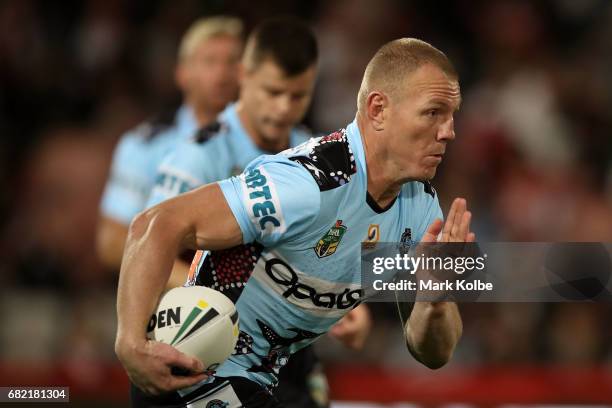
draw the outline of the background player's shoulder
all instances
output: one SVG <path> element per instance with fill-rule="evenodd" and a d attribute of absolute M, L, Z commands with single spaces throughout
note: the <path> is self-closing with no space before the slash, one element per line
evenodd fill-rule
<path fill-rule="evenodd" d="M 355 159 L 348 140 L 346 130 L 344 129 L 325 136 L 310 139 L 305 143 L 287 151 L 284 153 L 289 159 L 301 165 L 309 172 L 316 182 L 321 192 L 341 187 L 350 181 L 352 176 L 356 173 L 356 166 Z"/>
<path fill-rule="evenodd" d="M 140 141 L 147 143 L 154 141 L 168 130 L 175 126 L 176 122 L 176 117 L 179 107 L 177 106 L 173 106 L 164 110 L 137 126 L 132 130 L 128 132 L 132 137 L 140 139 Z"/>
<path fill-rule="evenodd" d="M 211 123 L 200 128 L 196 133 L 193 139 L 194 142 L 198 144 L 203 144 L 207 142 L 217 136 L 229 133 L 229 127 L 224 121 L 220 120 L 216 120 Z"/>
<path fill-rule="evenodd" d="M 301 124 L 294 127 L 292 131 L 291 138 L 292 146 L 296 146 L 301 144 L 316 136 L 314 132 L 308 127 Z"/>

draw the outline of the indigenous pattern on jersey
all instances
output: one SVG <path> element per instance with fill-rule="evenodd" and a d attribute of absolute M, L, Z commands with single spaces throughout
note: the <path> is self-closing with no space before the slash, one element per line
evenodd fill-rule
<path fill-rule="evenodd" d="M 251 162 L 240 176 L 218 182 L 243 234 L 243 245 L 228 251 L 215 252 L 199 260 L 190 279 L 191 284 L 211 284 L 212 267 L 219 276 L 221 263 L 226 265 L 223 275 L 233 277 L 229 284 L 213 286 L 232 298 L 240 315 L 240 337 L 236 351 L 217 371 L 218 376 L 244 376 L 268 388 L 275 385 L 279 371 L 292 353 L 312 342 L 363 300 L 360 272 L 360 254 L 362 242 L 375 237 L 382 242 L 396 242 L 409 239 L 419 241 L 433 219 L 443 217 L 436 196 L 426 192 L 424 183 L 412 182 L 404 185 L 397 199 L 385 210 L 368 201 L 366 164 L 360 132 L 354 121 L 346 129 L 321 138 L 314 138 L 301 145 L 274 156 L 263 156 Z"/>
<path fill-rule="evenodd" d="M 197 131 L 197 122 L 191 109 L 183 105 L 176 113 L 173 119 L 162 123 L 158 121 L 146 122 L 123 135 L 118 144 L 113 157 L 110 173 L 101 202 L 101 212 L 106 216 L 126 225 L 130 223 L 132 219 L 136 214 L 144 209 L 147 200 L 155 183 L 155 174 L 162 159 L 178 141 L 188 139 Z"/>
<path fill-rule="evenodd" d="M 269 153 L 258 148 L 245 130 L 237 113 L 235 104 L 231 104 L 220 114 L 216 122 L 198 131 L 194 138 L 179 143 L 163 160 L 157 172 L 155 185 L 146 206 L 150 207 L 175 196 L 205 184 L 221 180 L 241 173 L 249 162 L 261 155 Z M 302 128 L 296 127 L 291 130 L 289 146 L 296 146 L 308 140 L 312 135 Z"/>
<path fill-rule="evenodd" d="M 289 159 L 299 163 L 309 171 L 319 186 L 321 191 L 327 191 L 343 185 L 350 181 L 351 176 L 356 172 L 356 163 L 345 131 L 339 131 L 321 138 L 312 146 L 307 147 L 312 150 L 308 155 L 291 157 Z"/>

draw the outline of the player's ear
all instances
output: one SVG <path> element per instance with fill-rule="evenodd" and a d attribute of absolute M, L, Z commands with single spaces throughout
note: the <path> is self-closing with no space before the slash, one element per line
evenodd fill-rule
<path fill-rule="evenodd" d="M 367 117 L 376 131 L 384 130 L 385 118 L 385 110 L 388 106 L 388 97 L 383 93 L 378 91 L 374 91 L 369 93 L 366 101 L 366 113 Z"/>
<path fill-rule="evenodd" d="M 238 82 L 240 87 L 242 87 L 244 79 L 247 74 L 246 68 L 244 62 L 241 61 L 238 65 Z"/>
<path fill-rule="evenodd" d="M 184 93 L 185 93 L 188 87 L 188 75 L 187 68 L 186 64 L 180 62 L 175 66 L 174 76 L 175 82 L 178 88 Z"/>

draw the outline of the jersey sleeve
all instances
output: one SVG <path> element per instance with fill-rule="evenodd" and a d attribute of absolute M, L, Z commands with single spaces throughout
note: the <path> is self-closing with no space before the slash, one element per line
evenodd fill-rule
<path fill-rule="evenodd" d="M 146 152 L 142 148 L 142 141 L 136 135 L 128 133 L 122 137 L 114 152 L 110 173 L 101 201 L 101 214 L 128 226 L 134 216 L 143 209 L 150 190 L 150 177 L 148 173 Z"/>
<path fill-rule="evenodd" d="M 315 220 L 320 210 L 320 191 L 313 178 L 302 166 L 282 156 L 262 156 L 251 163 L 241 175 L 219 182 L 224 195 L 243 233 L 243 243 L 257 241 L 269 247 L 302 235 Z"/>
<path fill-rule="evenodd" d="M 178 143 L 165 157 L 156 171 L 155 184 L 146 203 L 146 208 L 151 207 L 161 202 L 198 187 L 216 180 L 211 172 L 212 168 L 212 163 L 203 145 L 191 140 L 186 140 Z"/>

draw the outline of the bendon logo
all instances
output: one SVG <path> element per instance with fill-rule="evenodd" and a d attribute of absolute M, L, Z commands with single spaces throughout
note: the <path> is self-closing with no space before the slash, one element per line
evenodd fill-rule
<path fill-rule="evenodd" d="M 148 325 L 147 330 L 149 332 L 153 331 L 156 327 L 161 328 L 178 324 L 180 324 L 181 318 L 181 307 L 172 308 L 158 311 L 158 313 L 152 315 Z"/>
<path fill-rule="evenodd" d="M 362 290 L 346 288 L 340 293 L 327 292 L 325 293 L 318 293 L 316 288 L 302 282 L 300 282 L 298 275 L 288 264 L 280 259 L 275 258 L 266 261 L 265 266 L 266 274 L 278 285 L 288 288 L 282 292 L 282 296 L 288 298 L 292 296 L 299 300 L 308 299 L 317 307 L 328 308 L 347 309 L 356 305 L 360 302 L 362 295 Z"/>
<path fill-rule="evenodd" d="M 347 227 L 342 224 L 342 220 L 337 220 L 335 225 L 327 231 L 325 235 L 319 240 L 314 250 L 318 257 L 321 258 L 333 255 L 336 251 L 339 245 L 341 240 L 347 229 Z"/>
<path fill-rule="evenodd" d="M 169 345 L 177 345 L 188 338 L 198 329 L 220 314 L 206 302 L 200 298 L 196 306 L 194 306 L 189 314 L 182 324 L 181 323 L 181 307 L 161 311 L 157 314 L 153 314 L 149 322 L 148 331 L 153 331 L 156 327 L 161 328 L 169 326 L 173 323 L 182 325 Z M 200 316 L 205 309 L 207 311 L 200 317 Z"/>
<path fill-rule="evenodd" d="M 274 231 L 281 233 L 285 230 L 284 220 L 282 216 L 280 205 L 276 197 L 276 192 L 273 184 L 266 175 L 265 170 L 261 169 L 248 169 L 242 177 L 246 188 L 245 192 L 247 201 L 251 207 L 251 218 L 254 223 L 259 225 L 261 229 L 265 233 L 270 234 Z"/>

